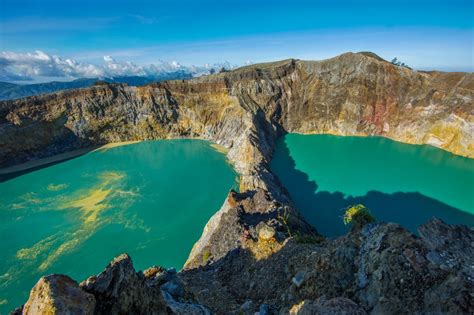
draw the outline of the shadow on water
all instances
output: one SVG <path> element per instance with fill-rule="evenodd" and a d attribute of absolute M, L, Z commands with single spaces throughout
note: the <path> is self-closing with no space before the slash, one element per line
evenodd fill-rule
<path fill-rule="evenodd" d="M 81 138 L 65 126 L 67 119 L 64 115 L 53 121 L 37 121 L 24 117 L 22 119 L 22 125 L 16 125 L 0 117 L 0 122 L 2 125 L 2 134 L 0 137 L 0 148 L 16 148 L 17 150 L 8 150 L 0 151 L 0 183 L 34 171 L 42 169 L 80 156 L 98 147 L 91 144 L 88 139 Z M 26 144 L 24 147 L 16 142 L 26 141 Z M 11 171 L 7 170 L 14 165 L 18 168 Z M 31 157 L 39 158 L 40 160 L 32 160 Z M 44 163 L 40 159 L 46 159 Z M 35 143 L 32 148 L 31 143 Z"/>
<path fill-rule="evenodd" d="M 344 225 L 342 219 L 345 209 L 349 206 L 361 203 L 369 208 L 377 221 L 395 222 L 416 233 L 416 228 L 436 216 L 449 224 L 463 224 L 474 227 L 474 216 L 458 209 L 445 204 L 435 199 L 423 195 L 417 192 L 398 192 L 391 194 L 375 191 L 369 191 L 366 195 L 353 197 L 340 192 L 318 191 L 318 184 L 309 178 L 307 174 L 296 169 L 296 164 L 291 156 L 287 144 L 282 141 L 278 148 L 279 152 L 278 167 L 271 167 L 288 191 L 293 201 L 306 220 L 316 228 L 318 232 L 326 236 L 333 237 L 347 233 L 348 227 Z"/>
<path fill-rule="evenodd" d="M 0 174 L 0 183 L 10 180 L 23 175 L 55 165 L 61 163 L 77 158 L 87 153 L 88 152 L 84 152 L 83 154 L 78 155 L 58 160 L 32 167 L 17 171 L 14 171 L 10 173 Z"/>

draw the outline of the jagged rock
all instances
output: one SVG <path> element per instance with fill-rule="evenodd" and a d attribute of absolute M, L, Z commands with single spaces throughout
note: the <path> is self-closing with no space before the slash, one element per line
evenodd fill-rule
<path fill-rule="evenodd" d="M 124 254 L 114 259 L 105 269 L 105 270 L 96 276 L 92 276 L 80 284 L 83 290 L 96 296 L 96 301 L 95 314 L 128 314 L 132 313 L 137 314 L 159 314 L 166 313 L 166 305 L 158 288 L 154 290 L 147 286 L 145 276 L 141 273 L 136 273 L 134 269 L 132 261 L 128 255 Z"/>
<path fill-rule="evenodd" d="M 153 266 L 143 271 L 143 275 L 148 279 L 153 279 L 158 278 L 163 275 L 165 275 L 167 274 L 167 270 L 166 269 L 159 266 Z"/>
<path fill-rule="evenodd" d="M 269 315 L 269 310 L 270 312 L 268 305 L 264 304 L 261 304 L 259 308 L 259 313 L 257 314 L 262 315 Z"/>
<path fill-rule="evenodd" d="M 474 266 L 474 237 L 473 232 L 474 228 L 470 228 L 460 225 L 449 225 L 438 219 L 433 219 L 418 228 L 418 230 L 422 238 L 427 245 L 430 251 L 427 255 L 427 259 L 434 264 L 440 267 L 445 266 L 444 268 L 457 269 L 466 275 L 470 280 L 474 281 L 474 268 L 469 266 Z"/>
<path fill-rule="evenodd" d="M 257 225 L 256 229 L 257 229 L 259 239 L 262 240 L 267 241 L 273 238 L 275 238 L 274 237 L 276 233 L 275 229 L 271 227 L 264 223 L 260 223 L 262 224 Z"/>
<path fill-rule="evenodd" d="M 42 277 L 31 291 L 30 296 L 23 308 L 22 313 L 30 315 L 51 314 L 69 314 L 80 315 L 93 314 L 96 302 L 93 295 L 85 292 L 78 286 L 77 282 L 64 275 L 49 275 L 51 276 Z"/>
<path fill-rule="evenodd" d="M 331 133 L 345 135 L 381 135 L 409 143 L 427 143 L 461 155 L 474 156 L 472 151 L 473 133 L 472 110 L 474 98 L 474 75 L 470 73 L 419 72 L 399 67 L 365 54 L 348 53 L 322 61 L 301 61 L 291 60 L 245 67 L 229 72 L 182 81 L 173 81 L 139 87 L 120 85 L 97 86 L 16 100 L 0 102 L 0 144 L 3 149 L 0 156 L 0 165 L 5 166 L 106 142 L 177 137 L 203 137 L 231 149 L 228 155 L 241 175 L 242 191 L 259 187 L 278 189 L 264 179 L 274 177 L 265 166 L 271 154 L 274 138 L 282 131 L 308 133 Z"/>
<path fill-rule="evenodd" d="M 327 300 L 317 301 L 305 300 L 295 305 L 289 310 L 289 314 L 294 315 L 365 315 L 366 313 L 363 308 L 362 308 L 355 303 L 349 299 L 340 297 Z"/>
<path fill-rule="evenodd" d="M 209 310 L 203 306 L 198 304 L 177 301 L 173 298 L 171 294 L 165 291 L 162 292 L 162 293 L 168 309 L 169 313 L 173 314 L 186 315 L 209 315 L 211 314 Z"/>
<path fill-rule="evenodd" d="M 269 168 L 275 139 L 284 132 L 327 133 L 342 135 L 380 135 L 407 143 L 430 144 L 460 155 L 473 157 L 474 127 L 474 73 L 419 72 L 393 65 L 369 53 L 347 54 L 317 62 L 292 60 L 256 65 L 187 81 L 172 81 L 140 87 L 117 85 L 98 86 L 11 101 L 0 102 L 0 166 L 7 166 L 80 148 L 118 141 L 183 137 L 208 139 L 229 149 L 227 156 L 240 176 L 240 193 L 231 192 L 220 210 L 210 219 L 181 272 L 177 273 L 157 268 L 136 274 L 129 256 L 119 256 L 100 274 L 83 282 L 82 288 L 96 297 L 95 313 L 136 313 L 185 312 L 227 314 L 239 313 L 243 301 L 252 300 L 255 305 L 269 304 L 272 310 L 287 309 L 308 299 L 308 310 L 332 313 L 345 308 L 358 315 L 359 308 L 375 314 L 410 313 L 473 314 L 473 230 L 462 226 L 450 226 L 435 220 L 420 228 L 421 239 L 395 224 L 369 224 L 342 237 L 314 243 L 298 242 L 292 235 L 316 235 L 315 231 L 298 214 L 286 192 Z M 264 224 L 275 229 L 275 245 L 268 250 L 269 241 L 260 241 L 257 227 Z M 306 270 L 303 283 L 298 288 L 291 280 L 301 270 Z"/>
<path fill-rule="evenodd" d="M 135 271 L 131 258 L 126 253 L 117 257 L 106 267 L 104 271 L 96 276 L 93 276 L 81 283 L 82 289 L 94 295 L 97 301 L 94 312 L 96 314 L 174 314 L 203 315 L 210 314 L 209 310 L 203 306 L 184 300 L 184 290 L 175 270 L 173 269 L 166 270 L 160 267 L 153 267 L 148 269 L 143 273 Z"/>
<path fill-rule="evenodd" d="M 252 300 L 247 300 L 240 306 L 239 311 L 240 312 L 244 314 L 254 315 L 254 308 L 255 306 Z"/>
<path fill-rule="evenodd" d="M 395 224 L 377 223 L 367 225 L 362 229 L 336 239 L 330 239 L 318 244 L 301 244 L 292 239 L 285 242 L 281 249 L 264 260 L 256 260 L 252 253 L 246 250 L 233 251 L 217 262 L 205 267 L 182 271 L 179 276 L 183 279 L 185 290 L 200 303 L 206 305 L 215 313 L 222 314 L 238 312 L 242 301 L 250 299 L 255 303 L 271 305 L 277 309 L 288 309 L 304 300 L 315 300 L 324 296 L 328 300 L 339 298 L 349 299 L 358 304 L 354 314 L 369 312 L 376 314 L 411 313 L 469 314 L 473 312 L 474 307 L 470 293 L 473 287 L 469 277 L 458 269 L 443 270 L 428 261 L 426 256 L 431 250 L 428 243 Z M 459 258 L 469 245 L 474 232 L 466 227 L 458 226 L 450 226 L 451 232 L 458 236 L 465 232 L 469 234 L 461 237 L 459 247 L 453 247 L 452 255 L 461 261 L 460 265 L 470 266 Z M 322 314 L 338 314 L 324 309 L 322 305 L 318 305 Z M 304 279 L 298 288 L 295 284 L 293 278 Z M 441 228 L 446 225 L 438 220 L 427 224 L 441 224 Z"/>
<path fill-rule="evenodd" d="M 305 277 L 307 273 L 306 271 L 299 271 L 292 279 L 293 284 L 295 284 L 297 288 L 301 287 L 305 279 Z"/>

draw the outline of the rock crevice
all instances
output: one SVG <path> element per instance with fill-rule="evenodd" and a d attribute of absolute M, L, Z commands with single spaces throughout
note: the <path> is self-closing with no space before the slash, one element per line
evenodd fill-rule
<path fill-rule="evenodd" d="M 429 144 L 460 155 L 474 157 L 474 74 L 467 73 L 419 72 L 393 65 L 369 53 L 348 53 L 323 61 L 286 60 L 279 62 L 248 66 L 232 71 L 188 80 L 156 83 L 145 86 L 103 85 L 10 101 L 0 101 L 0 166 L 4 167 L 81 148 L 112 142 L 186 137 L 207 139 L 228 149 L 227 157 L 240 176 L 240 192 L 230 192 L 221 208 L 206 225 L 202 236 L 193 248 L 184 269 L 165 284 L 145 276 L 153 272 L 136 273 L 128 256 L 119 256 L 102 273 L 82 283 L 81 290 L 96 297 L 91 306 L 95 313 L 162 313 L 204 314 L 210 310 L 221 314 L 262 312 L 281 313 L 319 313 L 344 312 L 350 314 L 377 313 L 472 313 L 472 253 L 461 248 L 472 248 L 473 229 L 449 226 L 439 221 L 432 221 L 420 229 L 420 239 L 394 224 L 372 224 L 335 240 L 325 240 L 300 217 L 285 189 L 269 168 L 275 139 L 286 132 L 349 135 L 377 135 L 412 144 Z M 34 295 L 25 306 L 36 303 Z"/>

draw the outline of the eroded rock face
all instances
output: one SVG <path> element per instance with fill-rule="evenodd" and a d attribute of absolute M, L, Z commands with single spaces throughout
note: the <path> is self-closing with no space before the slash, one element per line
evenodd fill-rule
<path fill-rule="evenodd" d="M 86 146 L 108 142 L 154 139 L 185 136 L 209 139 L 231 149 L 229 156 L 244 177 L 244 184 L 253 189 L 262 183 L 258 178 L 269 175 L 256 167 L 269 159 L 275 136 L 283 130 L 304 133 L 332 133 L 346 135 L 381 135 L 409 143 L 428 143 L 465 156 L 473 156 L 474 106 L 474 73 L 416 72 L 364 54 L 348 53 L 325 61 L 299 61 L 291 60 L 245 67 L 229 72 L 202 77 L 187 81 L 173 81 L 138 87 L 110 84 L 11 101 L 0 102 L 0 116 L 1 146 L 0 165 L 5 166 Z"/>
<path fill-rule="evenodd" d="M 315 229 L 305 222 L 295 209 L 272 199 L 271 195 L 262 189 L 242 193 L 230 192 L 224 204 L 218 212 L 214 214 L 206 225 L 200 239 L 193 247 L 184 268 L 189 269 L 212 263 L 222 258 L 230 252 L 242 247 L 247 248 L 251 246 L 258 251 L 259 247 L 254 246 L 259 239 L 259 234 L 263 223 L 271 232 L 282 241 L 289 236 L 288 230 L 305 234 L 316 235 Z M 266 250 L 264 246 L 259 249 Z"/>
<path fill-rule="evenodd" d="M 195 303 L 188 299 L 184 299 L 184 291 L 181 280 L 175 270 L 169 270 L 159 267 L 152 267 L 142 272 L 136 272 L 131 259 L 126 253 L 113 259 L 102 273 L 90 277 L 79 285 L 75 281 L 64 275 L 54 275 L 43 277 L 31 291 L 29 299 L 23 307 L 15 311 L 16 314 L 109 314 L 175 314 L 206 315 L 211 313 L 206 307 Z"/>
<path fill-rule="evenodd" d="M 418 72 L 395 66 L 373 55 L 348 53 L 334 58 L 318 62 L 289 60 L 240 68 L 234 71 L 183 81 L 172 81 L 140 87 L 105 85 L 0 103 L 0 166 L 6 166 L 75 149 L 108 142 L 184 137 L 197 137 L 210 140 L 229 149 L 227 155 L 240 176 L 240 192 L 230 192 L 221 208 L 208 222 L 199 241 L 194 246 L 183 271 L 177 273 L 156 267 L 137 273 L 127 255 L 116 258 L 102 273 L 83 282 L 81 288 L 96 298 L 94 313 L 141 314 L 165 313 L 206 314 L 210 311 L 217 314 L 289 313 L 356 314 L 428 313 L 473 314 L 473 230 L 462 226 L 450 226 L 436 219 L 420 228 L 421 239 L 395 224 L 370 224 L 335 240 L 325 240 L 303 220 L 269 167 L 275 138 L 284 132 L 329 133 L 344 135 L 380 135 L 408 143 L 427 143 L 464 156 L 474 157 L 474 73 Z"/>
<path fill-rule="evenodd" d="M 22 313 L 26 315 L 55 314 L 69 314 L 82 315 L 93 314 L 96 302 L 93 295 L 83 291 L 76 282 L 67 276 L 63 275 L 49 275 L 51 276 L 42 277 L 31 291 L 29 299 L 22 309 Z"/>
<path fill-rule="evenodd" d="M 289 311 L 289 315 L 335 315 L 339 314 L 350 315 L 363 315 L 367 314 L 362 308 L 352 301 L 348 299 L 344 298 L 332 298 L 334 299 L 326 300 L 322 299 L 317 301 L 305 300 L 300 303 L 293 306 Z"/>
<path fill-rule="evenodd" d="M 30 297 L 23 310 L 25 314 L 71 313 L 76 314 L 208 314 L 252 314 L 263 311 L 268 314 L 432 314 L 472 314 L 474 310 L 472 295 L 474 282 L 469 273 L 472 268 L 472 257 L 469 253 L 474 231 L 463 226 L 451 226 L 435 219 L 420 228 L 421 239 L 397 225 L 389 223 L 373 223 L 337 239 L 308 241 L 292 237 L 281 240 L 281 248 L 262 259 L 246 245 L 235 248 L 222 257 L 208 264 L 178 272 L 153 266 L 143 272 L 136 272 L 128 255 L 122 255 L 114 259 L 103 272 L 84 281 L 79 287 L 77 283 L 65 276 L 55 275 L 42 278 L 32 291 Z M 446 241 L 451 233 L 457 235 L 455 246 L 450 246 Z M 447 232 L 444 237 L 432 232 L 441 230 Z"/>
<path fill-rule="evenodd" d="M 83 290 L 92 294 L 98 297 L 95 309 L 96 314 L 108 314 L 112 313 L 117 314 L 135 313 L 136 314 L 158 314 L 161 312 L 166 312 L 166 307 L 159 290 L 148 290 L 144 275 L 140 273 L 136 273 L 133 267 L 132 261 L 128 255 L 121 255 L 116 258 L 108 265 L 104 271 L 96 276 L 92 276 L 80 284 Z"/>
<path fill-rule="evenodd" d="M 450 229 L 452 234 L 463 235 L 455 241 L 461 246 L 450 247 L 449 259 L 458 263 L 446 269 L 441 261 L 433 263 L 430 259 L 436 256 L 446 257 L 442 248 L 432 248 L 432 237 L 418 238 L 398 225 L 382 223 L 366 225 L 362 230 L 354 230 L 347 235 L 334 240 L 325 240 L 319 243 L 303 243 L 294 238 L 285 241 L 281 250 L 263 260 L 258 260 L 252 252 L 242 248 L 230 253 L 216 263 L 203 267 L 182 271 L 180 275 L 189 294 L 218 314 L 238 313 L 244 303 L 246 308 L 253 307 L 249 312 L 255 312 L 262 303 L 268 305 L 272 313 L 288 313 L 292 308 L 295 313 L 303 301 L 308 304 L 301 312 L 306 308 L 319 314 L 339 314 L 330 308 L 326 301 L 341 301 L 340 306 L 348 306 L 347 314 L 362 314 L 366 312 L 374 314 L 469 314 L 473 312 L 472 294 L 474 287 L 473 279 L 466 273 L 465 268 L 472 268 L 472 258 L 460 247 L 470 247 L 474 232 L 463 226 L 450 226 L 438 220 L 433 220 L 420 229 L 441 230 Z"/>

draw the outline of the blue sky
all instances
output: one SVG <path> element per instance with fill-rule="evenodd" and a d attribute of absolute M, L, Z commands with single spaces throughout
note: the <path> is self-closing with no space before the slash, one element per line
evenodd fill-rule
<path fill-rule="evenodd" d="M 473 71 L 473 26 L 474 14 L 473 1 L 450 0 L 394 1 L 297 1 L 251 1 L 247 0 L 231 1 L 178 1 L 66 0 L 62 1 L 44 0 L 0 0 L 0 51 L 12 53 L 32 53 L 38 50 L 48 55 L 55 55 L 82 63 L 103 64 L 103 56 L 111 56 L 118 62 L 130 61 L 139 65 L 155 63 L 161 60 L 176 60 L 185 65 L 221 62 L 226 60 L 234 64 L 242 64 L 247 61 L 258 62 L 288 58 L 313 59 L 327 58 L 348 51 L 370 50 L 387 59 L 395 57 L 418 69 L 429 69 Z"/>

